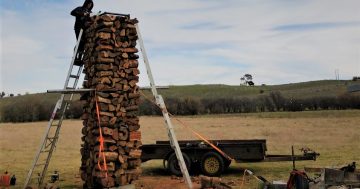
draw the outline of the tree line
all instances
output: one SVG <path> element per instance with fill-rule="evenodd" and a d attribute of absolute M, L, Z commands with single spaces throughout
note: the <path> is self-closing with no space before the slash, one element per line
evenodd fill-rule
<path fill-rule="evenodd" d="M 190 115 L 213 114 L 247 113 L 256 112 L 294 111 L 317 110 L 332 110 L 355 109 L 360 109 L 360 96 L 356 95 L 346 94 L 338 96 L 326 96 L 306 98 L 291 98 L 285 97 L 279 92 L 271 92 L 268 94 L 262 94 L 256 97 L 251 98 L 245 97 L 223 98 L 195 98 L 191 97 L 179 98 L 164 98 L 169 112 L 175 115 Z M 1 114 L 0 119 L 1 122 L 27 122 L 48 120 L 55 105 L 54 102 L 47 100 L 43 100 L 40 98 L 33 98 L 35 99 L 19 100 L 13 101 L 3 106 L 0 111 Z M 145 99 L 141 99 L 142 101 L 139 108 L 139 115 L 161 115 L 161 112 L 157 106 Z M 65 118 L 78 119 L 82 114 L 82 105 L 81 101 L 73 101 L 66 113 Z"/>
<path fill-rule="evenodd" d="M 167 105 L 168 111 L 176 115 L 188 115 L 211 114 L 245 113 L 260 112 L 292 111 L 319 110 L 333 110 L 356 109 L 360 109 L 360 96 L 346 94 L 339 96 L 327 96 L 306 98 L 302 99 L 294 98 L 286 98 L 279 92 L 272 92 L 267 95 L 263 95 L 253 98 L 242 97 L 228 98 L 205 98 L 201 99 L 189 98 L 171 98 L 165 100 Z M 161 114 L 160 110 L 156 106 L 146 100 L 140 107 L 140 115 L 157 115 Z"/>

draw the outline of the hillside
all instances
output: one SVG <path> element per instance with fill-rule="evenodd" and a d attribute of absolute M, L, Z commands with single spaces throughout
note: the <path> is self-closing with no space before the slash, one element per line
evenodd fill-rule
<path fill-rule="evenodd" d="M 183 98 L 187 97 L 196 98 L 217 98 L 250 97 L 256 97 L 261 94 L 265 94 L 274 91 L 280 91 L 285 97 L 302 98 L 306 98 L 322 96 L 337 96 L 346 93 L 347 86 L 356 82 L 348 80 L 336 81 L 338 80 L 321 80 L 319 81 L 315 81 L 296 83 L 277 85 L 255 86 L 251 87 L 247 86 L 237 86 L 217 84 L 201 85 L 169 86 L 169 89 L 160 89 L 158 93 L 162 94 L 165 98 Z M 60 95 L 58 94 L 54 94 L 38 93 L 12 97 L 6 97 L 0 100 L 0 108 L 7 103 L 14 101 L 25 101 L 37 99 L 44 101 L 52 101 L 55 103 Z M 151 95 L 150 91 L 145 91 L 145 95 Z M 79 95 L 75 95 L 75 100 L 79 99 Z M 358 80 L 356 83 L 360 83 Z"/>
<path fill-rule="evenodd" d="M 227 113 L 241 113 L 275 111 L 292 111 L 315 110 L 356 109 L 360 109 L 360 97 L 359 93 L 352 95 L 345 95 L 347 86 L 356 82 L 350 81 L 321 80 L 323 81 L 315 81 L 280 85 L 258 86 L 251 87 L 247 86 L 211 85 L 200 85 L 172 86 L 168 89 L 162 89 L 158 92 L 163 95 L 166 101 L 169 111 L 175 114 L 180 115 L 212 114 Z M 38 94 L 30 94 L 13 97 L 8 97 L 0 99 L 0 121 L 7 122 L 20 122 L 44 120 L 48 119 L 57 100 L 61 94 L 52 94 L 40 93 Z M 80 95 L 76 93 L 73 103 L 67 113 L 66 118 L 79 118 L 82 113 L 82 105 L 78 100 Z M 149 101 L 143 101 L 140 106 L 139 115 L 155 115 L 161 113 Z M 144 91 L 146 96 L 151 97 L 150 91 Z"/>
<path fill-rule="evenodd" d="M 323 96 L 336 96 L 341 94 L 346 93 L 347 86 L 355 82 L 347 80 L 338 81 L 336 80 L 323 80 L 319 81 L 315 81 L 278 85 L 256 86 L 252 87 L 246 86 L 214 85 L 198 85 L 176 86 L 170 86 L 170 89 L 166 90 L 161 90 L 161 94 L 166 97 L 183 97 L 206 98 L 219 98 L 242 97 L 255 97 L 261 94 L 260 91 L 263 90 L 265 94 L 274 91 L 278 91 L 282 93 L 285 97 L 302 98 L 314 97 Z"/>

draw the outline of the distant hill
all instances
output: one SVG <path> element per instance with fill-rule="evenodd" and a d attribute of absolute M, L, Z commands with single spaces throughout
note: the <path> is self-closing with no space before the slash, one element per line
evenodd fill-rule
<path fill-rule="evenodd" d="M 265 94 L 274 91 L 278 91 L 282 93 L 285 97 L 302 98 L 314 97 L 323 96 L 337 96 L 346 93 L 347 86 L 357 82 L 349 80 L 321 80 L 319 81 L 312 81 L 306 82 L 277 85 L 253 86 L 242 86 L 220 85 L 197 85 L 175 86 L 170 86 L 170 89 L 166 90 L 161 90 L 161 94 L 166 97 L 183 97 L 206 98 L 215 98 L 244 97 L 256 97 L 261 94 L 261 90 Z M 357 83 L 360 83 L 358 80 Z"/>
<path fill-rule="evenodd" d="M 159 93 L 163 95 L 166 98 L 183 98 L 187 97 L 196 98 L 224 98 L 243 97 L 254 98 L 262 94 L 278 91 L 285 97 L 292 98 L 309 98 L 314 97 L 329 96 L 331 97 L 340 95 L 346 93 L 347 86 L 355 83 L 359 84 L 360 81 L 342 80 L 320 80 L 318 81 L 314 81 L 276 85 L 252 86 L 238 86 L 218 84 L 198 85 L 187 85 L 181 86 L 173 85 L 169 86 L 169 89 L 159 89 Z M 41 99 L 45 101 L 51 101 L 56 102 L 60 95 L 58 94 L 37 93 L 11 97 L 6 97 L 0 100 L 0 107 L 12 101 L 24 101 L 34 99 Z M 143 91 L 147 95 L 151 95 L 151 91 Z M 74 100 L 78 100 L 80 95 L 75 95 Z"/>
<path fill-rule="evenodd" d="M 181 115 L 223 113 L 236 113 L 272 111 L 290 111 L 338 109 L 356 109 L 360 108 L 360 94 L 356 93 L 351 95 L 346 95 L 348 86 L 357 83 L 359 85 L 360 81 L 340 80 L 323 80 L 319 81 L 315 81 L 277 85 L 247 86 L 236 86 L 215 84 L 207 85 L 170 86 L 169 89 L 160 89 L 158 93 L 162 94 L 167 101 L 168 109 L 175 114 Z M 0 121 L 4 118 L 9 118 L 2 121 L 12 121 L 17 122 L 41 120 L 46 120 L 50 114 L 60 94 L 53 94 L 39 93 L 12 97 L 7 97 L 0 99 L 0 110 L 5 110 L 0 112 Z M 78 118 L 82 112 L 82 108 L 81 103 L 75 101 L 79 100 L 80 95 L 76 94 L 74 98 L 74 103 L 68 112 L 67 117 L 72 118 Z M 159 114 L 159 111 L 150 103 L 146 101 L 140 105 L 140 115 L 150 115 Z M 151 97 L 151 93 L 148 89 L 144 91 L 146 96 Z"/>

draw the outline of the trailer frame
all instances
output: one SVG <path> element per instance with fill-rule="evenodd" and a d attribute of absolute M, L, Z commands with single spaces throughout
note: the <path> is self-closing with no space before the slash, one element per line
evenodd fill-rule
<path fill-rule="evenodd" d="M 306 150 L 300 155 L 291 154 L 289 155 L 268 155 L 267 153 L 266 140 L 262 139 L 256 139 L 252 140 L 211 140 L 212 143 L 223 151 L 232 158 L 236 163 L 267 162 L 292 161 L 316 160 L 316 159 L 319 154 L 313 151 Z M 210 176 L 219 176 L 232 162 L 213 149 L 212 147 L 200 140 L 183 140 L 178 142 L 188 168 L 189 170 L 195 164 L 200 164 L 201 173 Z M 170 145 L 169 141 L 156 141 L 156 144 L 145 144 L 141 147 L 142 151 L 141 159 L 143 163 L 152 160 L 163 160 L 164 169 L 165 168 L 170 171 L 171 174 L 180 175 L 180 171 L 173 170 L 177 167 L 173 157 L 174 152 Z M 217 171 L 208 166 L 208 169 L 214 170 L 212 172 L 206 170 L 206 166 L 215 164 L 218 169 Z M 211 163 L 206 163 L 207 161 Z"/>

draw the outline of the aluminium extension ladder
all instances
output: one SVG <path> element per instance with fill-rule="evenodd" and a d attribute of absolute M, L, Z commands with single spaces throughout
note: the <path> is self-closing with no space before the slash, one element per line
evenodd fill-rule
<path fill-rule="evenodd" d="M 65 116 L 65 113 L 69 106 L 74 94 L 73 93 L 69 94 L 62 94 L 55 106 L 42 139 L 39 147 L 37 151 L 31 167 L 26 178 L 24 185 L 24 189 L 30 184 L 32 180 L 37 179 L 38 184 L 39 188 L 43 184 L 46 173 L 53 153 L 56 147 L 57 139 L 58 141 L 61 126 Z M 72 59 L 68 73 L 65 81 L 64 90 L 74 90 L 77 86 L 83 67 L 83 64 L 78 65 L 74 63 L 78 52 L 78 48 L 83 34 L 83 30 L 81 28 L 78 38 L 74 51 Z M 34 173 L 38 173 L 37 177 L 33 176 Z"/>

